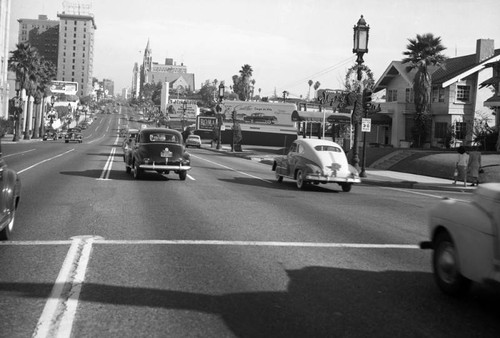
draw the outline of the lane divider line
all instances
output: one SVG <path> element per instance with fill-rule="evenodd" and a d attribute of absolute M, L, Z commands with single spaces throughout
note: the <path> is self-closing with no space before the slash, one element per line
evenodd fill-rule
<path fill-rule="evenodd" d="M 67 154 L 75 150 L 74 148 L 60 154 L 36 163 L 33 165 L 24 169 L 18 171 L 18 174 L 22 173 L 35 167 L 39 165 L 57 158 Z"/>
<path fill-rule="evenodd" d="M 55 337 L 59 337 L 63 338 L 70 337 L 79 297 L 84 279 L 92 248 L 93 241 L 99 237 L 87 236 L 78 236 L 72 238 L 72 243 L 53 287 L 51 294 L 48 299 L 36 326 L 32 337 L 36 338 Z"/>
<path fill-rule="evenodd" d="M 4 155 L 1 157 L 5 158 L 13 156 L 22 155 L 29 152 L 37 150 L 35 149 L 31 149 L 29 150 L 28 150 L 20 152 L 7 155 Z"/>
<path fill-rule="evenodd" d="M 97 180 L 109 180 L 109 177 L 112 166 L 113 163 L 116 150 L 115 146 L 111 149 L 111 153 L 107 160 L 107 161 L 100 176 Z"/>

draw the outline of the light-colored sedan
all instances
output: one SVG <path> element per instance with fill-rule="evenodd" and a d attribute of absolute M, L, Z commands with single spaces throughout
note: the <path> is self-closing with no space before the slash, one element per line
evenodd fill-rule
<path fill-rule="evenodd" d="M 272 166 L 272 170 L 276 172 L 276 177 L 279 183 L 285 177 L 296 181 L 296 184 L 299 189 L 304 189 L 308 184 L 331 183 L 335 183 L 339 184 L 344 192 L 350 192 L 352 184 L 361 182 L 358 171 L 352 165 L 348 164 L 346 155 L 342 148 L 337 143 L 323 139 L 297 139 L 291 145 L 287 155 L 276 157 Z"/>
<path fill-rule="evenodd" d="M 195 147 L 200 148 L 202 143 L 201 140 L 200 136 L 196 135 L 189 135 L 186 140 L 185 144 L 186 148 L 189 147 Z"/>
<path fill-rule="evenodd" d="M 438 286 L 444 293 L 456 296 L 465 293 L 469 288 L 472 281 L 485 284 L 500 286 L 500 183 L 486 183 L 478 186 L 474 194 L 471 202 L 452 199 L 445 199 L 440 202 L 429 212 L 429 240 L 420 243 L 420 248 L 433 250 L 432 263 L 434 274 L 434 278 Z"/>

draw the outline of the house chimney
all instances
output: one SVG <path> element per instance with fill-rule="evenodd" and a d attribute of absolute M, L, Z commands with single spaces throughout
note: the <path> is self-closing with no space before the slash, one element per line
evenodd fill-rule
<path fill-rule="evenodd" d="M 494 40 L 492 39 L 479 39 L 477 40 L 476 51 L 476 62 L 479 63 L 493 56 L 494 56 Z"/>

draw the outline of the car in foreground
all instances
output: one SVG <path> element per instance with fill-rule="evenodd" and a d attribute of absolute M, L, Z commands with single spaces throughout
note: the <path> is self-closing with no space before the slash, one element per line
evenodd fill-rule
<path fill-rule="evenodd" d="M 75 142 L 82 143 L 83 139 L 83 136 L 80 129 L 78 128 L 71 128 L 69 129 L 68 129 L 66 134 L 65 137 L 65 143 L 69 143 L 70 141 Z"/>
<path fill-rule="evenodd" d="M 136 137 L 131 154 L 125 163 L 127 174 L 133 171 L 134 179 L 140 179 L 143 175 L 143 171 L 155 171 L 161 174 L 168 174 L 172 171 L 179 175 L 179 180 L 185 180 L 187 176 L 187 171 L 191 169 L 190 162 L 190 155 L 186 152 L 182 135 L 179 131 L 173 129 L 163 128 L 146 128 L 140 130 Z"/>
<path fill-rule="evenodd" d="M 20 178 L 16 172 L 7 166 L 2 156 L 1 143 L 0 139 L 0 215 L 0 241 L 9 240 L 11 236 L 14 226 L 16 211 L 20 200 L 21 186 Z"/>
<path fill-rule="evenodd" d="M 285 177 L 296 181 L 296 185 L 300 189 L 306 188 L 308 184 L 317 184 L 338 183 L 344 192 L 348 192 L 352 189 L 352 184 L 361 182 L 358 171 L 352 165 L 348 164 L 346 155 L 342 148 L 337 143 L 323 139 L 312 139 L 307 138 L 295 140 L 290 147 L 287 155 L 281 156 L 275 158 L 271 169 L 276 172 L 276 178 L 280 183 Z"/>
<path fill-rule="evenodd" d="M 186 140 L 185 144 L 186 148 L 190 147 L 194 147 L 201 148 L 202 141 L 201 140 L 200 136 L 196 135 L 189 135 Z"/>
<path fill-rule="evenodd" d="M 500 183 L 486 183 L 478 186 L 474 193 L 471 202 L 453 199 L 443 199 L 429 211 L 429 240 L 420 243 L 421 249 L 433 249 L 432 260 L 433 273 L 436 284 L 443 293 L 455 296 L 461 295 L 468 291 L 472 282 L 500 286 Z"/>

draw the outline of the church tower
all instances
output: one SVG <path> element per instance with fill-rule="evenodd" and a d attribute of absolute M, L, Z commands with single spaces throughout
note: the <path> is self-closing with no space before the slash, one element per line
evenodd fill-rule
<path fill-rule="evenodd" d="M 152 51 L 150 47 L 150 43 L 149 38 L 147 44 L 145 51 L 144 50 L 143 65 L 142 65 L 144 77 L 143 78 L 143 84 L 149 83 L 151 79 L 152 63 Z"/>

